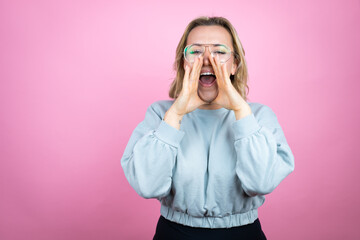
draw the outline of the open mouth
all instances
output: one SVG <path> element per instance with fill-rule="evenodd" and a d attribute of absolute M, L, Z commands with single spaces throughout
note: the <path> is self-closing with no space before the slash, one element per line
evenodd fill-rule
<path fill-rule="evenodd" d="M 213 73 L 209 72 L 204 72 L 206 73 L 201 73 L 200 76 L 199 80 L 200 84 L 204 87 L 210 87 L 214 85 L 216 81 L 216 77 Z"/>

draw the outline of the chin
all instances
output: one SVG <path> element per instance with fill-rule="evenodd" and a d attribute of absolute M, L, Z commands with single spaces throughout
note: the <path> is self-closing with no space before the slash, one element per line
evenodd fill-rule
<path fill-rule="evenodd" d="M 218 90 L 217 87 L 213 86 L 215 87 L 208 88 L 210 89 L 199 87 L 198 92 L 198 96 L 204 101 L 208 103 L 210 103 L 215 100 L 218 94 Z"/>

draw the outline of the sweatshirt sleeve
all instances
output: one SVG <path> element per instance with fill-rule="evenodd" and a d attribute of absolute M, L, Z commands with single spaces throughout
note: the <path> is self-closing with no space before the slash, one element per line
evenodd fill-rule
<path fill-rule="evenodd" d="M 275 114 L 269 107 L 263 105 L 259 110 L 256 119 L 254 113 L 234 122 L 233 126 L 234 135 L 235 139 L 234 144 L 237 156 L 236 173 L 240 180 L 244 190 L 249 196 L 262 195 L 270 193 L 279 185 L 282 180 L 294 170 L 294 157 L 290 148 L 285 138 L 284 134 Z"/>
<path fill-rule="evenodd" d="M 136 128 L 133 132 L 127 145 L 121 160 L 121 164 L 127 179 L 130 184 L 139 195 L 144 198 L 157 198 L 159 200 L 169 194 L 172 183 L 172 175 L 176 160 L 178 146 L 185 133 L 176 129 L 164 122 L 160 113 L 157 112 L 153 103 L 148 109 L 144 120 Z"/>

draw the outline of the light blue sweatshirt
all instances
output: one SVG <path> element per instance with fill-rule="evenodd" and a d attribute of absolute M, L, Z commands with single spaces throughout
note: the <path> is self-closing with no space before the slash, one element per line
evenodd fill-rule
<path fill-rule="evenodd" d="M 159 101 L 152 104 L 148 109 L 144 120 L 135 129 L 124 152 L 121 162 L 127 180 L 137 193 L 144 198 L 157 198 L 161 203 L 161 215 L 167 219 L 187 226 L 207 228 L 227 228 L 249 224 L 254 222 L 258 216 L 257 209 L 263 204 L 265 199 L 264 195 L 273 191 L 285 177 L 294 170 L 294 157 L 288 145 L 283 132 L 273 111 L 266 105 L 248 102 L 253 113 L 237 121 L 233 111 L 223 108 L 215 110 L 197 109 L 185 115 L 182 120 L 179 131 L 163 121 L 164 115 L 174 101 Z"/>

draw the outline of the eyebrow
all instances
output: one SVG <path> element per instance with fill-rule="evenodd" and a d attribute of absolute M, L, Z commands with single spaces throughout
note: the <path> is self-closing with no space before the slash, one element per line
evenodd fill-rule
<path fill-rule="evenodd" d="M 195 43 L 191 45 L 203 46 L 201 45 L 208 45 L 219 46 L 226 45 L 224 44 L 217 44 L 219 43 L 215 44 L 205 44 Z"/>

